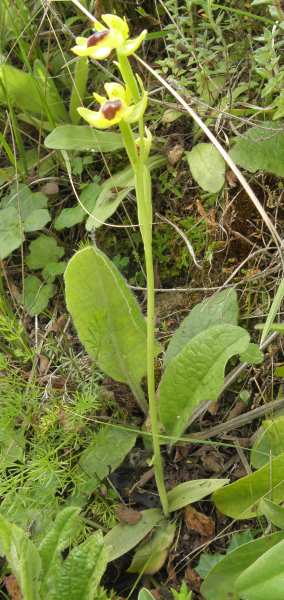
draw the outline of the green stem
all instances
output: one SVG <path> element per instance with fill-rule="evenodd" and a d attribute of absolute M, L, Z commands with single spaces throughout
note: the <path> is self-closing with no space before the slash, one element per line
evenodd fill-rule
<path fill-rule="evenodd" d="M 159 429 L 157 401 L 155 390 L 155 306 L 154 275 L 152 249 L 152 213 L 151 190 L 151 180 L 148 168 L 140 162 L 135 170 L 135 177 L 138 212 L 139 223 L 143 240 L 145 257 L 147 282 L 147 380 L 149 407 L 152 434 L 154 461 L 155 478 L 162 506 L 165 516 L 169 515 L 167 494 L 164 480 L 163 465 L 160 448 Z"/>
<path fill-rule="evenodd" d="M 123 139 L 124 145 L 130 162 L 133 169 L 135 169 L 136 163 L 137 165 L 138 155 L 133 134 L 132 130 L 129 124 L 125 121 L 121 120 L 119 125 Z"/>
<path fill-rule="evenodd" d="M 140 93 L 137 81 L 127 56 L 123 55 L 124 54 L 117 53 L 119 66 L 122 77 L 124 81 L 130 90 L 133 98 L 134 103 L 139 102 L 140 98 Z"/>
<path fill-rule="evenodd" d="M 120 121 L 120 128 L 128 156 L 134 171 L 139 225 L 143 241 L 145 258 L 147 282 L 147 381 L 149 409 L 151 424 L 153 447 L 153 460 L 156 483 L 164 514 L 168 517 L 168 501 L 164 478 L 163 467 L 160 445 L 158 411 L 155 387 L 155 304 L 154 275 L 152 249 L 152 210 L 151 179 L 149 170 L 145 163 L 144 132 L 144 125 L 143 118 L 139 118 L 140 154 L 137 151 L 131 127 L 125 121 Z M 137 81 L 127 57 L 118 53 L 118 60 L 121 74 L 124 82 L 129 88 L 135 103 L 140 101 L 140 93 Z"/>

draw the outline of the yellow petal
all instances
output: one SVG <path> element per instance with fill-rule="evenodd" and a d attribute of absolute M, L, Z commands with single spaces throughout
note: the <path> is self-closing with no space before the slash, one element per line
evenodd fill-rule
<path fill-rule="evenodd" d="M 145 92 L 141 99 L 138 103 L 128 108 L 124 111 L 123 119 L 127 121 L 129 123 L 134 123 L 138 121 L 143 115 L 147 107 L 147 102 L 148 98 L 146 93 Z"/>
<path fill-rule="evenodd" d="M 111 52 L 113 48 L 105 45 L 106 46 L 101 46 L 101 48 L 98 44 L 97 46 L 89 47 L 88 50 L 88 56 L 96 60 L 102 60 L 107 57 L 108 57 Z"/>
<path fill-rule="evenodd" d="M 120 122 L 122 117 L 121 116 L 121 111 L 118 111 L 113 119 L 106 119 L 103 115 L 101 111 L 93 111 L 84 107 L 80 107 L 77 109 L 81 117 L 85 120 L 92 126 L 99 129 L 105 129 Z"/>
<path fill-rule="evenodd" d="M 106 83 L 104 86 L 109 99 L 113 99 L 117 98 L 121 100 L 124 103 L 126 103 L 126 91 L 123 85 L 122 85 L 118 83 Z"/>
<path fill-rule="evenodd" d="M 109 14 L 104 14 L 103 16 L 102 14 L 102 19 L 110 29 L 112 29 L 122 34 L 124 40 L 128 39 L 129 33 L 129 29 L 126 20 L 119 17 L 115 15 Z"/>
<path fill-rule="evenodd" d="M 122 53 L 128 56 L 134 53 L 139 47 L 144 40 L 147 34 L 147 30 L 143 30 L 138 37 L 131 39 L 127 40 L 123 46 L 121 50 Z"/>
<path fill-rule="evenodd" d="M 100 105 L 104 104 L 107 100 L 107 98 L 98 94 L 94 92 L 93 95 L 95 99 Z"/>
<path fill-rule="evenodd" d="M 87 44 L 88 38 L 82 37 L 76 37 L 76 45 L 82 46 L 86 46 L 87 48 Z"/>
<path fill-rule="evenodd" d="M 97 31 L 103 31 L 105 30 L 105 26 L 98 21 L 96 21 L 98 20 L 94 21 L 93 26 L 94 30 Z"/>
<path fill-rule="evenodd" d="M 71 48 L 71 50 L 77 55 L 81 57 L 90 56 L 89 50 L 90 49 L 81 45 L 77 45 Z"/>

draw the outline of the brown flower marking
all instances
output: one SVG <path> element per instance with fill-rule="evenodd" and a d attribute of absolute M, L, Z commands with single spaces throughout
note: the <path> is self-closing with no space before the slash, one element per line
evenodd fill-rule
<path fill-rule="evenodd" d="M 115 117 L 117 112 L 121 109 L 122 105 L 122 103 L 119 99 L 117 100 L 110 100 L 106 102 L 105 103 L 102 108 L 101 111 L 103 115 L 107 120 L 111 120 Z"/>
<path fill-rule="evenodd" d="M 107 36 L 109 35 L 109 31 L 107 30 L 103 30 L 105 31 L 100 31 L 96 32 L 90 36 L 87 40 L 87 47 L 91 47 L 95 46 Z"/>

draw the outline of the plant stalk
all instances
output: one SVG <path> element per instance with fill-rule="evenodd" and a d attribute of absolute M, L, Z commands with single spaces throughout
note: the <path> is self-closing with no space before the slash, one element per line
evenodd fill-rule
<path fill-rule="evenodd" d="M 120 127 L 127 153 L 135 175 L 135 184 L 137 203 L 138 219 L 143 242 L 145 259 L 147 283 L 147 385 L 153 447 L 153 461 L 156 483 L 161 503 L 165 516 L 169 515 L 168 501 L 164 478 L 162 457 L 160 447 L 158 411 L 155 386 L 155 298 L 152 247 L 152 199 L 151 178 L 149 170 L 145 163 L 144 140 L 144 125 L 143 118 L 139 119 L 140 149 L 137 151 L 132 130 L 128 124 L 121 120 Z M 133 72 L 128 58 L 124 55 L 118 53 L 119 68 L 124 81 L 130 90 L 135 103 L 139 102 L 140 94 L 137 80 Z"/>
<path fill-rule="evenodd" d="M 135 182 L 139 221 L 143 242 L 146 268 L 147 286 L 147 381 L 149 408 L 153 445 L 154 467 L 156 483 L 165 517 L 169 515 L 167 494 L 164 480 L 163 465 L 160 447 L 158 414 L 157 401 L 155 389 L 155 300 L 154 275 L 152 249 L 152 212 L 151 189 L 151 180 L 148 168 L 139 161 L 135 173 Z"/>

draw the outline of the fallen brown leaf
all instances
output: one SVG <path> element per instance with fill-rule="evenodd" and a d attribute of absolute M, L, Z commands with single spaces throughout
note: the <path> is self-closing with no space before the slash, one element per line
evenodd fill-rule
<path fill-rule="evenodd" d="M 176 144 L 168 151 L 167 156 L 170 165 L 174 166 L 180 159 L 181 158 L 184 151 L 184 149 L 182 145 L 180 144 Z"/>
<path fill-rule="evenodd" d="M 22 594 L 16 579 L 14 575 L 10 575 L 6 577 L 5 576 L 4 581 L 5 585 L 11 599 L 12 600 L 22 600 Z"/>
<path fill-rule="evenodd" d="M 208 539 L 214 536 L 215 528 L 215 524 L 213 519 L 202 513 L 196 510 L 193 506 L 190 505 L 185 508 L 185 521 L 186 525 L 189 530 L 194 531 L 199 534 L 204 538 Z"/>
<path fill-rule="evenodd" d="M 192 569 L 191 567 L 187 567 L 184 577 L 185 581 L 187 582 L 190 589 L 196 592 L 200 592 L 201 579 L 197 572 Z"/>
<path fill-rule="evenodd" d="M 122 505 L 117 505 L 115 508 L 115 513 L 117 517 L 121 523 L 125 523 L 130 525 L 134 525 L 138 523 L 140 520 L 142 516 L 140 512 L 121 504 Z"/>
<path fill-rule="evenodd" d="M 209 450 L 203 446 L 200 450 L 200 454 L 203 467 L 208 471 L 219 474 L 219 473 L 223 472 L 224 466 L 224 460 L 222 455 L 218 451 L 211 447 Z"/>
<path fill-rule="evenodd" d="M 48 195 L 48 196 L 57 194 L 59 191 L 59 187 L 57 183 L 53 181 L 47 183 L 41 187 L 40 192 L 45 194 Z"/>
<path fill-rule="evenodd" d="M 42 354 L 40 354 L 39 359 L 39 363 L 38 368 L 40 376 L 41 376 L 45 375 L 48 369 L 50 361 L 49 358 Z"/>

